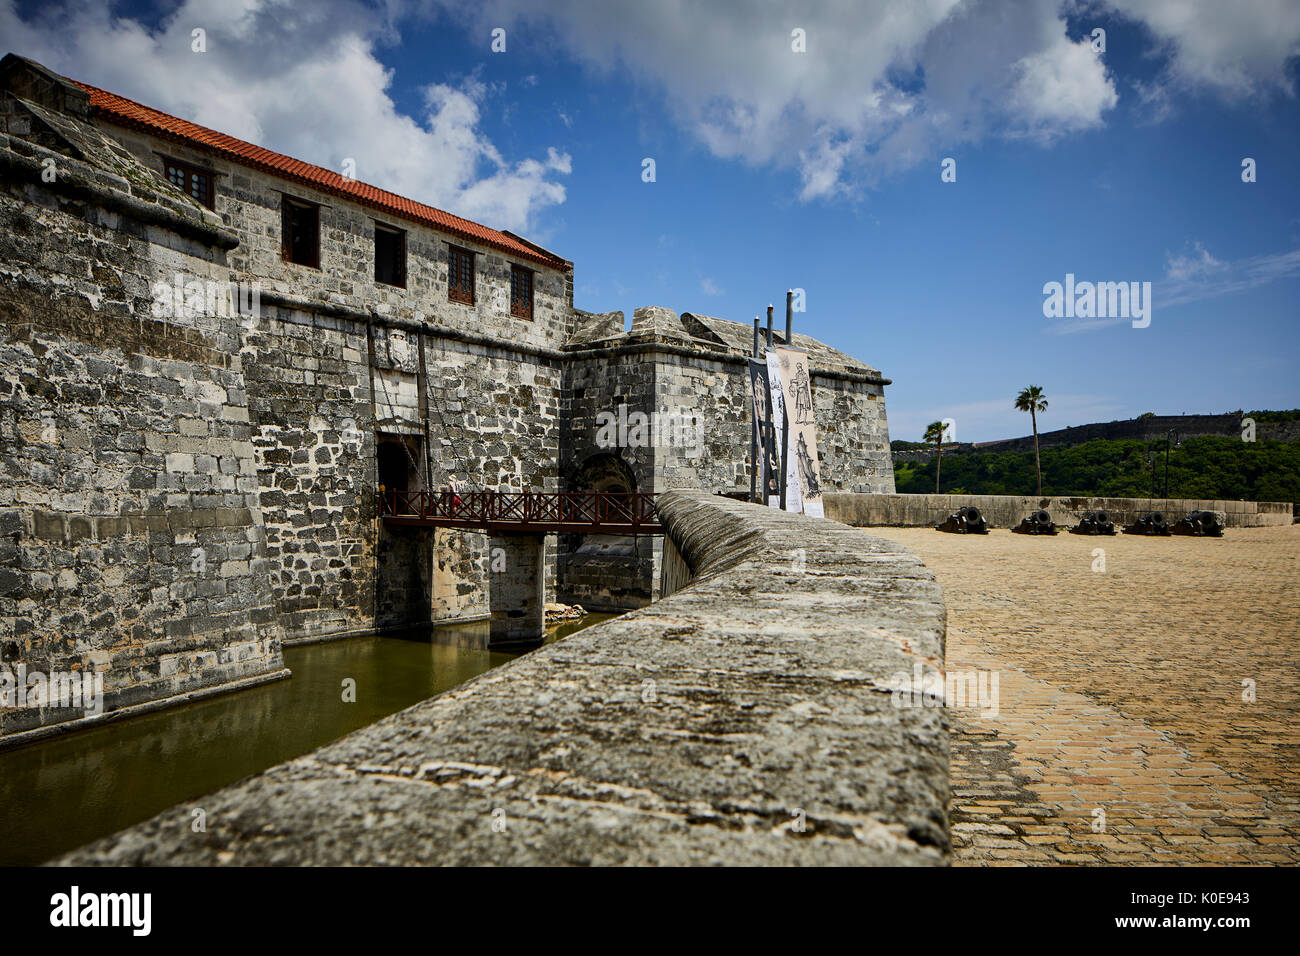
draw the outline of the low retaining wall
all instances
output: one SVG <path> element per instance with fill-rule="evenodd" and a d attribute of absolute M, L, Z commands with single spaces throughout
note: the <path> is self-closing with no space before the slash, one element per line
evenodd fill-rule
<path fill-rule="evenodd" d="M 1047 509 L 1055 523 L 1067 527 L 1076 524 L 1087 511 L 1105 509 L 1117 525 L 1130 523 L 1142 514 L 1158 510 L 1174 522 L 1193 510 L 1223 511 L 1229 528 L 1292 524 L 1292 504 L 1288 502 L 1257 502 L 1212 500 L 1079 497 L 1047 497 L 972 495 L 825 493 L 823 497 L 826 517 L 855 527 L 936 525 L 958 508 L 972 505 L 979 508 L 991 528 L 1011 528 L 1033 509 Z"/>
<path fill-rule="evenodd" d="M 662 495 L 658 507 L 672 544 L 670 577 L 679 590 L 655 604 L 568 637 L 308 754 L 77 851 L 58 861 L 75 864 L 945 864 L 948 860 L 948 739 L 941 708 L 895 706 L 890 681 L 915 666 L 942 667 L 946 619 L 938 586 L 918 558 L 899 546 L 838 524 L 692 492 Z M 207 832 L 190 829 L 195 806 L 206 810 Z"/>

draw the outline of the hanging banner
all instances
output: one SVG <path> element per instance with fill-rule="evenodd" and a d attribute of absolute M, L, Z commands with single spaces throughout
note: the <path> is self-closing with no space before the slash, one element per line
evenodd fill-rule
<path fill-rule="evenodd" d="M 802 350 L 779 348 L 775 350 L 779 359 L 787 412 L 790 447 L 790 460 L 798 474 L 804 513 L 817 517 L 824 517 L 814 411 L 812 401 L 808 354 Z"/>
<path fill-rule="evenodd" d="M 794 457 L 785 446 L 785 421 L 787 414 L 779 354 L 775 351 L 766 351 L 766 360 L 770 387 L 769 392 L 773 410 L 773 439 L 775 451 L 779 455 L 785 454 L 786 510 L 797 513 L 802 512 L 802 500 L 798 473 Z M 775 506 L 779 507 L 779 494 Z"/>
<path fill-rule="evenodd" d="M 772 434 L 768 419 L 769 393 L 768 370 L 765 362 L 753 359 L 748 362 L 752 400 L 752 413 L 757 424 L 758 446 L 759 451 L 753 463 L 755 474 L 755 486 L 762 494 L 761 500 L 770 502 L 775 497 L 779 503 L 779 488 L 777 482 L 779 462 L 774 449 Z"/>

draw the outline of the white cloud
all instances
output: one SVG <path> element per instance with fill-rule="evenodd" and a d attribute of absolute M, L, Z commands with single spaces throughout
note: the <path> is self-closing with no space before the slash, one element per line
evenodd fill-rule
<path fill-rule="evenodd" d="M 1300 5 L 1293 0 L 928 0 L 892 3 L 839 0 L 794 8 L 784 0 L 705 4 L 686 0 L 549 0 L 482 0 L 472 7 L 450 0 L 425 0 L 426 4 L 475 25 L 514 23 L 527 35 L 543 36 L 601 75 L 622 68 L 638 81 L 642 96 L 662 96 L 678 123 L 718 157 L 794 168 L 803 200 L 840 196 L 897 170 L 951 155 L 960 145 L 993 136 L 1028 137 L 1044 142 L 1100 125 L 1120 98 L 1106 57 L 1067 37 L 1066 18 L 1111 9 L 1147 28 L 1134 30 L 1136 42 L 1155 42 L 1167 65 L 1167 78 L 1134 88 L 1152 120 L 1168 113 L 1170 82 L 1182 89 L 1204 86 L 1235 92 L 1286 86 L 1286 62 L 1300 50 Z M 804 29 L 807 53 L 791 52 L 791 29 Z"/>
<path fill-rule="evenodd" d="M 1289 0 L 924 0 L 891 3 L 829 0 L 796 12 L 783 0 L 704 4 L 693 0 L 477 0 L 390 0 L 377 10 L 364 0 L 185 0 L 156 32 L 98 9 L 40 8 L 38 28 L 17 18 L 12 0 L 0 0 L 0 31 L 11 47 L 74 75 L 245 138 L 335 168 L 344 156 L 356 159 L 360 178 L 508 228 L 524 228 L 544 209 L 564 200 L 564 158 L 507 159 L 481 132 L 480 110 L 501 88 L 472 78 L 431 87 L 427 113 L 416 117 L 399 114 L 388 91 L 393 78 L 376 55 L 379 44 L 398 38 L 397 25 L 422 14 L 461 24 L 481 38 L 489 28 L 508 27 L 513 51 L 531 44 L 586 65 L 600 79 L 630 76 L 638 97 L 664 103 L 674 121 L 719 158 L 794 169 L 803 201 L 849 195 L 891 173 L 958 153 L 962 145 L 998 136 L 1046 142 L 1103 124 L 1120 97 L 1106 57 L 1067 37 L 1066 17 L 1111 10 L 1143 27 L 1132 34 L 1164 57 L 1164 73 L 1153 83 L 1130 80 L 1138 100 L 1155 121 L 1167 114 L 1178 91 L 1205 86 L 1232 95 L 1287 87 L 1286 66 L 1300 50 L 1300 4 Z M 199 24 L 209 31 L 209 53 L 189 53 L 189 30 Z M 791 30 L 805 31 L 807 53 L 791 51 Z M 573 114 L 557 112 L 565 127 Z"/>
<path fill-rule="evenodd" d="M 952 147 L 990 135 L 1053 137 L 1097 124 L 1118 99 L 1103 58 L 1067 39 L 1065 20 L 1057 4 L 1031 0 L 962 3 L 958 0 L 917 0 L 907 3 L 832 2 L 796 12 L 780 0 L 742 4 L 704 4 L 678 0 L 630 0 L 593 4 L 586 0 L 554 0 L 542 9 L 527 0 L 483 0 L 470 12 L 449 0 L 428 1 L 480 31 L 487 24 L 514 24 L 514 34 L 555 36 L 569 54 L 602 76 L 619 68 L 635 79 L 644 96 L 662 96 L 675 120 L 718 157 L 795 168 L 803 200 L 840 196 L 891 172 L 948 154 Z M 807 53 L 791 51 L 791 30 L 805 30 Z"/>
<path fill-rule="evenodd" d="M 1180 281 L 1204 277 L 1223 268 L 1223 263 L 1211 255 L 1199 241 L 1194 244 L 1190 252 L 1182 254 L 1166 253 L 1166 279 Z"/>
<path fill-rule="evenodd" d="M 1245 292 L 1285 280 L 1300 278 L 1300 249 L 1279 253 L 1263 254 L 1236 260 L 1222 260 L 1216 257 L 1199 241 L 1191 244 L 1187 251 L 1178 253 L 1166 252 L 1165 277 L 1153 283 L 1151 299 L 1147 306 L 1157 318 L 1163 310 L 1190 303 Z M 1119 325 L 1129 325 L 1132 320 L 1127 316 L 1089 319 L 1066 319 L 1045 327 L 1047 332 L 1060 335 L 1071 335 Z"/>
<path fill-rule="evenodd" d="M 1169 307 L 1252 290 L 1283 280 L 1300 278 L 1300 249 L 1225 261 L 1216 258 L 1199 242 L 1194 244 L 1191 252 L 1184 254 L 1166 254 L 1166 277 L 1155 285 L 1154 300 L 1158 307 Z"/>
<path fill-rule="evenodd" d="M 702 277 L 700 280 L 700 288 L 702 293 L 707 296 L 714 296 L 721 295 L 723 290 L 718 287 L 714 279 L 710 277 Z"/>
<path fill-rule="evenodd" d="M 1093 52 L 1087 39 L 1072 43 L 1062 32 L 1051 37 L 1046 48 L 1021 59 L 1017 65 L 1020 76 L 1012 91 L 1012 102 L 1025 113 L 1028 125 L 1049 136 L 1098 125 L 1102 122 L 1102 114 L 1116 105 L 1118 98 L 1112 82 L 1106 75 L 1101 58 Z"/>
<path fill-rule="evenodd" d="M 1289 0 L 1105 0 L 1108 5 L 1125 16 L 1144 24 L 1170 55 L 1167 83 L 1181 87 L 1209 86 L 1229 95 L 1238 96 L 1277 87 L 1294 96 L 1284 69 L 1289 58 L 1300 55 L 1300 4 Z"/>
<path fill-rule="evenodd" d="M 345 158 L 354 159 L 358 179 L 500 228 L 531 231 L 541 210 L 564 202 L 566 191 L 559 178 L 571 172 L 570 156 L 551 147 L 544 158 L 506 159 L 480 128 L 480 106 L 502 90 L 471 75 L 455 85 L 440 83 L 427 87 L 423 114 L 416 118 L 399 112 L 388 91 L 394 75 L 377 59 L 376 46 L 391 36 L 392 25 L 383 14 L 357 0 L 333 0 L 304 4 L 281 0 L 186 0 L 154 30 L 102 8 L 76 6 L 44 9 L 29 22 L 19 17 L 11 0 L 0 0 L 0 32 L 8 49 L 37 60 L 62 73 L 257 144 L 339 171 Z M 206 30 L 207 52 L 191 52 L 191 31 L 198 26 Z"/>

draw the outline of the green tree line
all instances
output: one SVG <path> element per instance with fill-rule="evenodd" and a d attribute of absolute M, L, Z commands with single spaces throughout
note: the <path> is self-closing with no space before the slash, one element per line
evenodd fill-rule
<path fill-rule="evenodd" d="M 1300 502 L 1300 442 L 1257 441 L 1253 443 L 1226 437 L 1189 438 L 1169 452 L 1169 496 L 1177 498 L 1283 501 Z M 1154 486 L 1156 497 L 1165 497 L 1165 445 L 1164 441 L 1095 440 L 1064 448 L 1042 450 L 1042 495 L 1056 496 L 1150 497 Z M 1037 482 L 1033 451 L 971 451 L 944 456 L 939 485 L 940 493 L 1034 496 Z M 895 482 L 898 493 L 933 493 L 935 489 L 936 461 L 898 463 L 895 468 Z"/>

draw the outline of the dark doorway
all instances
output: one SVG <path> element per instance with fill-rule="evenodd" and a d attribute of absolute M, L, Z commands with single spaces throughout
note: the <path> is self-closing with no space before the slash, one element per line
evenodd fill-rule
<path fill-rule="evenodd" d="M 386 491 L 420 491 L 423 487 L 420 465 L 423 443 L 413 436 L 380 435 L 377 442 L 377 460 L 378 482 Z"/>
<path fill-rule="evenodd" d="M 382 523 L 376 544 L 376 626 L 381 627 L 427 624 L 431 620 L 432 568 L 434 533 L 432 529 L 396 526 Z M 378 433 L 376 445 L 377 480 L 386 492 L 387 506 L 400 514 L 418 509 L 419 501 L 410 500 L 406 495 L 424 490 L 423 442 L 419 437 L 392 433 Z"/>

